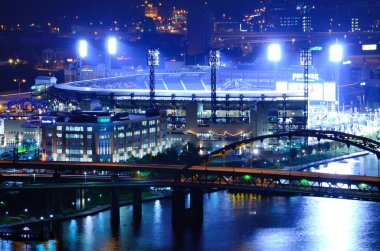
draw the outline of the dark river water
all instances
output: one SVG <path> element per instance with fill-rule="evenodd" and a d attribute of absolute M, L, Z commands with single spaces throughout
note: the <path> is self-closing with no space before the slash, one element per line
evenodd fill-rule
<path fill-rule="evenodd" d="M 121 207 L 121 222 L 119 228 L 115 229 L 110 226 L 110 215 L 108 211 L 76 220 L 64 221 L 57 229 L 56 239 L 45 242 L 16 242 L 0 240 L 0 250 L 180 250 L 380 250 L 380 203 L 363 201 L 301 196 L 276 196 L 242 193 L 229 193 L 225 191 L 204 194 L 204 217 L 203 224 L 198 227 L 187 227 L 175 231 L 171 223 L 171 199 L 157 200 L 143 204 L 143 216 L 140 224 L 133 224 L 131 206 Z M 326 167 L 322 166 L 312 171 L 346 173 L 367 172 L 368 175 L 377 173 L 377 159 L 371 154 L 357 159 L 331 163 Z"/>

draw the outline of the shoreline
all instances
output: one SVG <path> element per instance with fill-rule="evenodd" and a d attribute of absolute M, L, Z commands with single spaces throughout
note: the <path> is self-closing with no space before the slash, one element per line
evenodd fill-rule
<path fill-rule="evenodd" d="M 293 166 L 286 166 L 280 170 L 285 170 L 285 171 L 289 170 L 294 171 L 301 171 L 312 167 L 317 166 L 328 163 L 341 160 L 359 157 L 367 155 L 371 154 L 370 153 L 366 151 L 360 151 L 362 152 L 358 152 L 346 155 L 339 156 L 332 158 L 322 160 L 314 162 L 306 163 L 301 165 Z"/>
<path fill-rule="evenodd" d="M 76 219 L 97 214 L 106 210 L 110 210 L 111 206 L 109 203 L 105 205 L 99 205 L 87 210 L 71 214 L 65 215 L 57 215 L 56 217 L 43 219 L 35 219 L 12 223 L 8 224 L 4 224 L 0 225 L 0 229 L 9 228 L 20 226 L 27 224 L 34 224 L 48 222 L 54 222 L 67 220 Z M 364 156 L 370 154 L 370 153 L 366 151 L 361 151 L 363 152 L 359 152 L 327 159 L 295 166 L 286 166 L 280 170 L 302 171 L 311 167 L 320 165 L 336 161 Z M 171 195 L 158 195 L 142 199 L 142 203 L 160 199 L 171 197 Z M 131 205 L 133 204 L 133 201 L 129 200 L 120 202 L 119 207 Z"/>
<path fill-rule="evenodd" d="M 82 218 L 88 216 L 94 215 L 104 211 L 110 210 L 111 206 L 110 204 L 105 204 L 107 205 L 99 205 L 87 210 L 86 210 L 72 214 L 64 215 L 57 215 L 56 217 L 43 219 L 39 219 L 27 220 L 8 224 L 4 224 L 0 225 L 0 229 L 10 228 L 14 227 L 21 226 L 28 224 L 35 224 L 49 222 L 54 222 Z M 153 201 L 159 199 L 164 199 L 172 196 L 170 195 L 158 195 L 142 199 L 142 203 L 147 202 Z M 130 200 L 126 201 L 120 202 L 119 207 L 127 206 L 133 204 L 133 201 Z"/>

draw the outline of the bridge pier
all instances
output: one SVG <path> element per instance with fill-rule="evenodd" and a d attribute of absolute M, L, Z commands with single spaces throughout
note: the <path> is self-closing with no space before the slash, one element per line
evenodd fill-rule
<path fill-rule="evenodd" d="M 184 189 L 179 188 L 175 188 L 173 189 L 172 200 L 172 224 L 175 225 L 182 225 L 183 221 L 184 223 L 186 209 L 185 206 L 185 193 Z"/>
<path fill-rule="evenodd" d="M 51 190 L 46 192 L 46 213 L 49 217 L 49 215 L 60 214 L 62 213 L 62 192 L 58 190 Z"/>
<path fill-rule="evenodd" d="M 53 178 L 54 182 L 58 183 L 59 182 L 61 181 L 61 176 L 57 169 L 55 169 L 53 174 Z"/>
<path fill-rule="evenodd" d="M 111 207 L 110 214 L 111 224 L 115 226 L 120 224 L 120 203 L 119 188 L 112 188 L 111 191 Z"/>
<path fill-rule="evenodd" d="M 186 209 L 186 193 L 185 189 L 179 188 L 174 188 L 172 198 L 172 224 L 176 226 L 180 226 L 185 224 L 200 224 L 203 220 L 203 193 L 202 188 L 190 188 L 190 207 Z"/>
<path fill-rule="evenodd" d="M 191 188 L 190 191 L 190 214 L 192 221 L 192 222 L 199 223 L 203 221 L 203 192 L 202 188 Z"/>
<path fill-rule="evenodd" d="M 75 208 L 78 210 L 84 210 L 85 206 L 85 190 L 83 189 L 78 189 L 77 191 L 76 189 L 75 204 Z"/>
<path fill-rule="evenodd" d="M 140 221 L 142 217 L 142 191 L 140 187 L 137 187 L 133 189 L 133 220 L 137 222 L 138 221 Z"/>

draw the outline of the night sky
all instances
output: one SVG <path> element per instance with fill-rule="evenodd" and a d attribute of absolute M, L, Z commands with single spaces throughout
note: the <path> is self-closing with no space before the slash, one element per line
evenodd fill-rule
<path fill-rule="evenodd" d="M 136 6 L 143 1 L 139 0 L 66 0 L 62 1 L 54 0 L 1 0 L 0 16 L 0 20 L 13 21 L 13 22 L 22 21 L 30 21 L 41 20 L 45 21 L 51 18 L 62 16 L 74 16 L 78 15 L 86 19 L 96 19 L 100 20 L 109 17 L 122 17 L 136 14 Z M 232 14 L 243 13 L 253 8 L 258 1 L 250 0 L 238 0 L 239 4 L 236 5 L 237 0 L 210 0 L 208 1 L 210 8 L 219 12 L 225 10 L 229 10 Z M 170 7 L 174 5 L 180 8 L 186 8 L 188 9 L 197 5 L 202 5 L 205 0 L 162 0 L 163 8 Z M 156 3 L 159 1 L 148 1 Z"/>
<path fill-rule="evenodd" d="M 110 18 L 126 18 L 130 16 L 136 15 L 136 6 L 143 1 L 139 0 L 63 0 L 1 0 L 0 7 L 0 21 L 13 22 L 24 22 L 45 21 L 56 18 L 66 16 L 72 17 L 78 15 L 82 18 L 88 20 L 100 20 Z M 250 12 L 259 1 L 249 0 L 208 0 L 209 8 L 213 10 L 217 13 L 226 12 L 234 17 L 241 16 Z M 163 5 L 162 9 L 169 8 L 174 5 L 180 8 L 185 8 L 189 9 L 194 6 L 203 4 L 205 0 L 162 0 Z M 353 1 L 360 1 L 358 0 L 308 0 L 311 1 L 316 1 L 318 5 L 323 4 L 333 5 L 339 3 L 343 3 L 348 4 Z M 379 3 L 379 0 L 367 0 L 371 3 Z M 149 1 L 157 4 L 157 0 Z M 283 0 L 271 0 L 274 2 Z"/>

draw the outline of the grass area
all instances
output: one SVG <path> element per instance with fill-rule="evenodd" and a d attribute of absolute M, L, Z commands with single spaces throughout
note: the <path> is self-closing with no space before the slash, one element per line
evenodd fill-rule
<path fill-rule="evenodd" d="M 253 167 L 272 169 L 280 169 L 286 166 L 294 166 L 303 165 L 315 162 L 329 159 L 346 155 L 362 151 L 363 150 L 353 146 L 349 147 L 351 148 L 343 147 L 343 144 L 335 149 L 335 145 L 331 146 L 330 150 L 323 150 L 323 152 L 315 152 L 315 149 L 313 154 L 307 155 L 303 154 L 302 157 L 298 157 L 293 159 L 289 162 L 289 153 L 273 155 L 274 159 L 281 159 L 285 156 L 286 160 L 280 163 L 274 162 L 276 161 L 270 162 L 268 160 L 266 164 L 261 163 L 253 164 Z M 234 161 L 228 161 L 223 162 L 218 160 L 219 161 L 214 161 L 208 164 L 208 166 L 216 166 L 237 167 L 242 167 L 244 160 Z M 261 162 L 265 162 L 264 158 Z M 300 155 L 300 149 L 298 153 Z"/>
<path fill-rule="evenodd" d="M 325 151 L 322 153 L 318 153 L 301 157 L 296 159 L 293 159 L 290 164 L 290 165 L 294 166 L 299 165 L 306 164 L 323 160 L 325 160 L 350 154 L 362 151 L 363 150 L 354 147 L 350 147 L 350 149 L 346 148 L 339 148 L 327 151 Z"/>
<path fill-rule="evenodd" d="M 23 218 L 17 217 L 0 217 L 0 224 L 7 224 L 14 223 L 24 220 Z"/>

